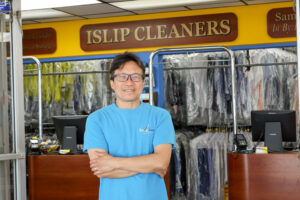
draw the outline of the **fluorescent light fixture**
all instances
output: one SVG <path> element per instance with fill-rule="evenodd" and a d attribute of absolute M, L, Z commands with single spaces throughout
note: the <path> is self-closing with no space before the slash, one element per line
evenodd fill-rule
<path fill-rule="evenodd" d="M 130 1 L 111 3 L 111 4 L 115 6 L 119 7 L 123 9 L 134 10 L 148 9 L 157 8 L 171 7 L 184 6 L 198 4 L 203 3 L 207 3 L 216 2 L 219 0 L 133 0 L 135 1 Z"/>
<path fill-rule="evenodd" d="M 61 17 L 65 17 L 72 16 L 72 15 L 59 11 L 51 9 L 44 9 L 40 10 L 34 10 L 22 11 L 22 20 L 37 19 L 54 18 Z"/>
<path fill-rule="evenodd" d="M 21 0 L 21 10 L 28 10 L 43 9 L 54 8 L 63 7 L 76 6 L 83 5 L 96 4 L 100 4 L 101 2 L 97 0 Z"/>

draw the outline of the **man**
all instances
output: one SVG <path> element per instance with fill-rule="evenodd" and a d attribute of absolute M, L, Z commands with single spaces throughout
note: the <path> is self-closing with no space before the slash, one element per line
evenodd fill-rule
<path fill-rule="evenodd" d="M 84 138 L 84 151 L 87 151 L 90 159 L 90 165 L 91 169 L 96 176 L 100 178 L 99 200 L 164 200 L 168 199 L 165 185 L 163 177 L 166 173 L 170 160 L 172 148 L 175 148 L 175 137 L 174 128 L 169 114 L 166 110 L 141 102 L 139 98 L 143 90 L 145 82 L 144 78 L 145 70 L 142 62 L 136 55 L 129 53 L 125 53 L 116 56 L 111 64 L 110 75 L 111 77 L 110 84 L 115 93 L 116 99 L 116 103 L 96 111 L 88 117 L 86 125 L 86 130 Z"/>

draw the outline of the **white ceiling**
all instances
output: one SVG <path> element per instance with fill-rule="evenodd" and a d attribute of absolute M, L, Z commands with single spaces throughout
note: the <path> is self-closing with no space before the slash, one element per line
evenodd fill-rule
<path fill-rule="evenodd" d="M 110 17 L 135 15 L 155 13 L 168 12 L 191 10 L 196 10 L 208 8 L 226 7 L 269 3 L 293 1 L 294 0 L 207 0 L 207 2 L 199 3 L 199 0 L 97 0 L 100 2 L 95 4 L 77 6 L 61 7 L 57 7 L 48 9 L 32 10 L 28 10 L 22 11 L 22 24 L 29 24 L 51 22 L 74 20 Z M 157 3 L 155 4 L 148 4 L 146 3 Z"/>

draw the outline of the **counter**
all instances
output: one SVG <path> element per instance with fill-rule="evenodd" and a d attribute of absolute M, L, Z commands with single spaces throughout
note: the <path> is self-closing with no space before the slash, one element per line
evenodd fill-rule
<path fill-rule="evenodd" d="M 28 186 L 29 200 L 98 200 L 99 180 L 91 171 L 89 165 L 89 159 L 87 154 L 79 154 L 77 155 L 28 155 L 27 158 L 28 180 Z M 170 197 L 169 169 L 165 177 L 168 194 Z"/>
<path fill-rule="evenodd" d="M 228 153 L 228 167 L 229 171 L 228 175 L 229 185 L 229 200 L 272 200 L 276 199 L 289 200 L 299 200 L 300 194 L 300 161 L 297 152 L 290 152 L 288 153 L 253 154 L 244 154 Z"/>

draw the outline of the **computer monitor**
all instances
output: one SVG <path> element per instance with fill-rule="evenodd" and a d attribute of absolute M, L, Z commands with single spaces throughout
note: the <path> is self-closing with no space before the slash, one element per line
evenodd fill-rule
<path fill-rule="evenodd" d="M 83 144 L 83 141 L 85 129 L 86 120 L 88 115 L 64 115 L 62 116 L 54 116 L 52 117 L 54 124 L 58 140 L 61 144 L 61 148 L 66 149 L 70 149 L 72 153 L 77 153 L 77 144 Z"/>
<path fill-rule="evenodd" d="M 275 151 L 275 152 L 279 151 L 283 151 L 282 145 L 282 141 L 285 142 L 296 142 L 296 112 L 293 110 L 257 110 L 255 111 L 251 111 L 252 138 L 252 140 L 258 142 L 265 141 L 265 146 L 268 146 L 269 152 Z"/>

